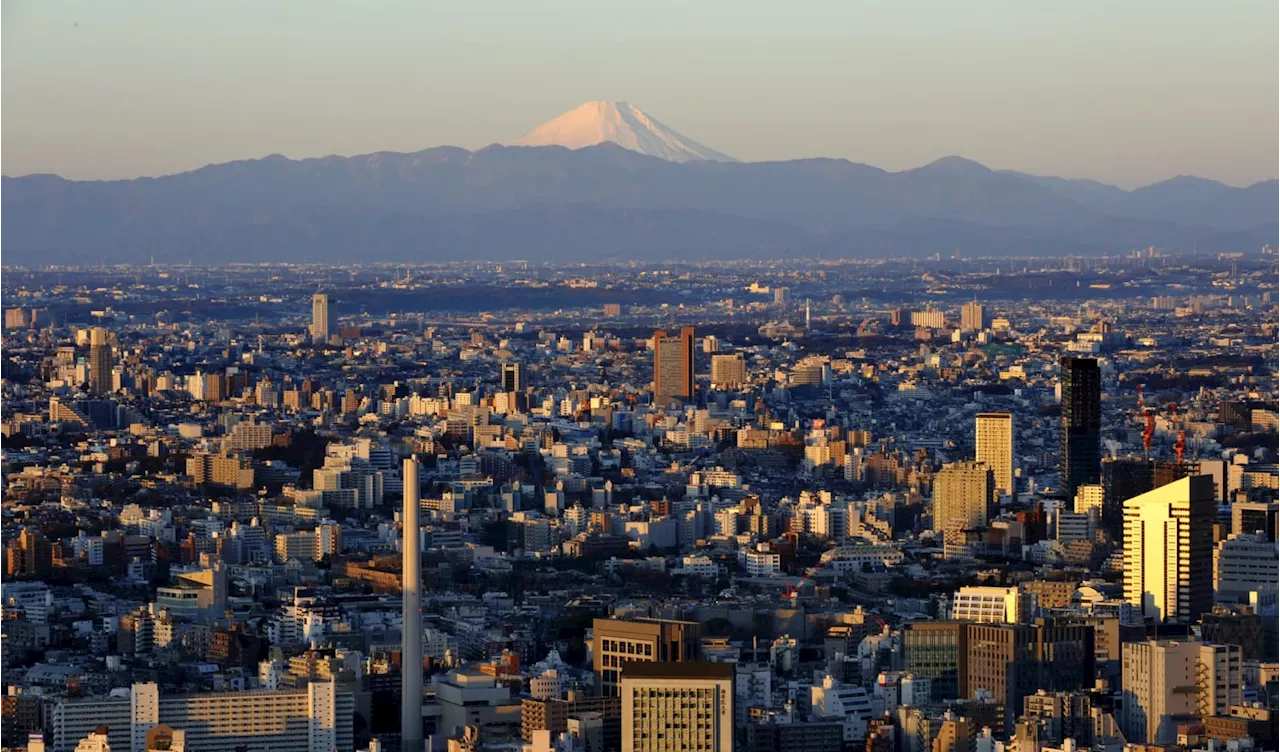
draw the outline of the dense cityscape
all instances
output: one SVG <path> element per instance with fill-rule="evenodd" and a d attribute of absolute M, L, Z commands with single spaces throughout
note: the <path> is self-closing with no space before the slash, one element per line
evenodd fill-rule
<path fill-rule="evenodd" d="M 517 261 L 330 266 L 278 264 L 8 267 L 3 270 L 3 749 L 32 751 L 567 752 L 1036 752 L 1277 749 L 1278 680 L 1277 255 L 1270 246 L 1234 253 L 1143 248 L 1102 256 L 564 264 Z"/>

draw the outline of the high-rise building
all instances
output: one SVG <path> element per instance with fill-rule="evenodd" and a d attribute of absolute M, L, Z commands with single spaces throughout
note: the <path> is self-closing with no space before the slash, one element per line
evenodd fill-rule
<path fill-rule="evenodd" d="M 1127 742 L 1146 744 L 1171 744 L 1175 741 L 1179 724 L 1193 722 L 1198 719 L 1199 690 L 1197 679 L 1201 644 L 1194 641 L 1149 640 L 1125 643 L 1123 647 L 1122 670 L 1123 699 L 1119 723 Z"/>
<path fill-rule="evenodd" d="M 664 662 L 668 663 L 693 661 L 697 653 L 700 635 L 699 625 L 695 622 L 658 619 L 621 620 L 617 619 L 596 619 L 593 623 L 593 667 L 602 696 L 618 696 L 622 666 L 625 662 Z"/>
<path fill-rule="evenodd" d="M 968 530 L 986 526 L 994 498 L 995 483 L 994 474 L 990 467 L 976 462 L 946 463 L 935 479 L 933 492 L 933 529 L 937 532 Z"/>
<path fill-rule="evenodd" d="M 1160 622 L 1174 621 L 1192 623 L 1213 606 L 1213 520 L 1216 512 L 1213 483 L 1211 476 L 1195 476 L 1184 478 L 1124 501 L 1124 595 L 1137 615 Z"/>
<path fill-rule="evenodd" d="M 987 321 L 984 306 L 979 303 L 975 300 L 967 303 L 961 308 L 961 327 L 962 331 L 981 331 L 987 328 Z"/>
<path fill-rule="evenodd" d="M 994 472 L 996 493 L 1000 495 L 1012 494 L 1014 490 L 1013 481 L 1013 417 L 1011 413 L 979 413 L 975 419 L 975 427 L 976 461 L 989 467 Z"/>
<path fill-rule="evenodd" d="M 524 389 L 524 375 L 522 363 L 507 363 L 502 365 L 501 372 L 502 391 L 507 393 L 520 392 Z"/>
<path fill-rule="evenodd" d="M 621 679 L 622 715 L 622 752 L 732 752 L 734 748 L 734 665 L 730 663 L 652 663 L 636 662 L 627 664 Z"/>
<path fill-rule="evenodd" d="M 404 458 L 402 467 L 403 477 L 402 538 L 402 687 L 401 732 L 403 750 L 422 750 L 424 736 L 422 718 L 423 690 L 423 663 L 421 599 L 421 566 L 419 478 L 419 468 L 417 458 Z"/>
<path fill-rule="evenodd" d="M 332 333 L 332 305 L 328 293 L 316 292 L 312 298 L 312 322 L 310 328 L 311 339 L 315 342 L 327 342 Z"/>
<path fill-rule="evenodd" d="M 90 332 L 88 384 L 90 392 L 97 394 L 111 393 L 113 385 L 113 369 L 114 365 L 111 345 L 108 340 L 108 333 L 106 329 L 99 327 L 93 327 Z"/>
<path fill-rule="evenodd" d="M 1099 480 L 1101 456 L 1100 438 L 1101 422 L 1101 377 L 1097 359 L 1065 357 L 1061 359 L 1061 388 L 1060 485 L 1068 498 L 1074 498 L 1077 486 L 1084 484 L 1097 484 Z"/>
<path fill-rule="evenodd" d="M 1095 637 L 1092 626 L 1058 619 L 1041 618 L 1030 624 L 966 624 L 968 652 L 961 691 L 963 697 L 976 699 L 983 691 L 1005 707 L 1007 727 L 1011 727 L 1024 705 L 1024 698 L 1042 689 L 1053 691 L 1074 690 L 1092 686 L 1094 679 Z"/>
<path fill-rule="evenodd" d="M 1123 503 L 1128 499 L 1187 476 L 1198 474 L 1198 464 L 1189 462 L 1159 461 L 1133 457 L 1103 459 L 1102 466 L 1103 504 L 1101 517 L 1104 529 L 1113 540 L 1120 540 L 1123 533 Z"/>
<path fill-rule="evenodd" d="M 968 649 L 966 623 L 957 621 L 920 621 L 907 623 L 903 632 L 904 667 L 907 673 L 929 679 L 930 701 L 935 702 L 957 699 L 967 668 Z"/>
<path fill-rule="evenodd" d="M 664 330 L 656 331 L 653 338 L 654 356 L 654 372 L 653 387 L 655 404 L 665 406 L 673 402 L 692 399 L 694 392 L 695 365 L 694 356 L 694 329 L 690 327 L 683 327 L 679 335 L 669 337 Z"/>
<path fill-rule="evenodd" d="M 746 383 L 746 374 L 745 361 L 741 355 L 718 354 L 711 357 L 711 383 L 713 388 L 734 390 L 740 388 Z"/>

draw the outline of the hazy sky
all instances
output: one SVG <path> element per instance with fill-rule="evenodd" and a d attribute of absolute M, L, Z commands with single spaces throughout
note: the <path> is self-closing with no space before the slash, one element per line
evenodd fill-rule
<path fill-rule="evenodd" d="M 744 160 L 836 156 L 898 170 L 954 153 L 997 167 L 1138 185 L 1189 172 L 1239 185 L 1277 176 L 1278 89 L 1277 0 L 1008 0 L 835 0 L 831 2 L 716 0 L 373 2 L 182 0 L 4 0 L 0 49 L 4 175 L 50 172 L 81 179 L 154 175 L 277 152 L 292 157 L 416 150 L 445 143 L 472 148 L 509 140 L 588 99 L 625 99 L 690 138 Z"/>

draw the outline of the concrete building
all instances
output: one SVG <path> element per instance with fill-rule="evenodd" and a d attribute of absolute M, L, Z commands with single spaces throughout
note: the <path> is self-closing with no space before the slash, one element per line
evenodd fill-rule
<path fill-rule="evenodd" d="M 596 619 L 593 623 L 593 667 L 602 696 L 618 696 L 623 664 L 638 662 L 671 663 L 694 661 L 697 655 L 701 628 L 696 622 L 656 619 L 623 620 L 615 619 Z"/>
<path fill-rule="evenodd" d="M 451 672 L 444 678 L 435 683 L 435 694 L 439 709 L 438 731 L 446 736 L 459 733 L 467 726 L 483 727 L 508 724 L 518 731 L 521 720 L 521 704 L 512 697 L 510 687 L 498 683 L 495 676 L 472 670 L 459 670 Z M 406 749 L 420 747 L 404 745 Z"/>
<path fill-rule="evenodd" d="M 130 699 L 63 700 L 51 708 L 48 721 L 49 749 L 55 752 L 73 752 L 78 741 L 90 735 L 99 726 L 107 728 L 107 742 L 116 750 L 147 750 L 148 735 L 161 725 L 184 731 L 186 752 L 225 752 L 243 744 L 251 749 L 268 749 L 281 752 L 328 752 L 353 749 L 354 698 L 350 693 L 337 691 L 333 682 L 318 682 L 300 690 L 219 692 L 184 695 L 161 694 L 156 683 L 133 684 Z"/>
<path fill-rule="evenodd" d="M 1177 725 L 1198 719 L 1199 690 L 1197 680 L 1201 644 L 1193 641 L 1149 640 L 1125 643 L 1123 647 L 1122 677 L 1123 699 L 1119 722 L 1126 739 L 1132 743 L 1171 744 L 1176 740 Z"/>
<path fill-rule="evenodd" d="M 975 419 L 975 459 L 992 470 L 995 477 L 995 490 L 998 495 L 1012 494 L 1014 490 L 1013 479 L 1013 417 L 1011 413 L 979 413 Z"/>
<path fill-rule="evenodd" d="M 961 309 L 961 330 L 966 332 L 981 331 L 987 328 L 987 319 L 984 306 L 979 303 L 975 300 L 966 303 Z"/>
<path fill-rule="evenodd" d="M 1241 646 L 1232 645 L 1200 643 L 1199 648 L 1198 664 L 1196 668 L 1196 680 L 1198 700 L 1197 709 L 1202 719 L 1217 715 L 1227 715 L 1231 707 L 1243 703 L 1243 683 L 1242 678 L 1243 660 Z"/>
<path fill-rule="evenodd" d="M 655 331 L 653 339 L 654 365 L 653 389 L 654 395 L 654 404 L 661 406 L 669 405 L 673 402 L 689 400 L 694 396 L 695 363 L 694 332 L 693 327 L 684 327 L 678 335 L 668 336 L 664 330 Z"/>
<path fill-rule="evenodd" d="M 333 331 L 332 305 L 328 293 L 316 292 L 312 298 L 312 321 L 310 327 L 311 338 L 314 342 L 327 343 Z"/>
<path fill-rule="evenodd" d="M 90 392 L 94 394 L 104 394 L 113 391 L 113 373 L 114 362 L 111 345 L 108 340 L 108 333 L 106 329 L 99 327 L 95 327 L 90 330 L 88 383 Z"/>
<path fill-rule="evenodd" d="M 734 752 L 734 665 L 726 663 L 651 663 L 633 662 L 625 665 L 621 681 L 622 715 L 622 752 Z"/>
<path fill-rule="evenodd" d="M 711 384 L 714 389 L 733 390 L 741 388 L 746 382 L 746 369 L 745 362 L 741 355 L 716 354 L 711 356 Z"/>
<path fill-rule="evenodd" d="M 1265 536 L 1252 534 L 1234 534 L 1218 542 L 1213 553 L 1213 582 L 1215 599 L 1219 601 L 1232 601 L 1247 600 L 1249 592 L 1275 588 L 1280 580 L 1276 543 L 1267 540 Z"/>
<path fill-rule="evenodd" d="M 1040 689 L 1051 691 L 1070 691 L 1093 685 L 1095 646 L 1093 627 L 1054 619 L 1037 619 L 1033 624 L 965 624 L 968 651 L 960 696 L 974 700 L 987 693 L 1005 708 L 1006 727 L 1011 728 L 1024 703 L 1024 698 Z"/>
<path fill-rule="evenodd" d="M 1130 499 L 1124 502 L 1124 596 L 1139 616 L 1160 622 L 1173 621 L 1191 623 L 1211 609 L 1213 600 L 1212 553 L 1212 521 L 1216 507 L 1213 498 L 1213 485 L 1211 476 L 1195 476 L 1181 479 Z"/>
<path fill-rule="evenodd" d="M 975 462 L 957 462 L 944 465 L 935 480 L 933 502 L 933 528 L 935 532 L 959 531 L 985 527 L 989 517 L 994 498 L 995 482 L 994 473 L 988 466 Z"/>
<path fill-rule="evenodd" d="M 998 623 L 1014 624 L 1022 622 L 1025 617 L 1023 603 L 1026 598 L 1017 587 L 990 587 L 966 586 L 960 588 L 953 596 L 951 618 L 982 623 Z"/>

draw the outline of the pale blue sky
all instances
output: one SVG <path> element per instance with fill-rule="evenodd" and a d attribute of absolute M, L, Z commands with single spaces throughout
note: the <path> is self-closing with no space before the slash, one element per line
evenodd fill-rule
<path fill-rule="evenodd" d="M 1277 0 L 1082 0 L 883 0 L 779 3 L 720 0 L 387 2 L 131 0 L 115 1 L 5 0 L 2 9 L 2 162 L 4 175 L 52 171 L 75 179 L 154 175 L 277 152 L 293 157 L 415 150 L 446 143 L 471 148 L 516 139 L 530 128 L 589 99 L 625 99 L 694 140 L 745 160 L 837 156 L 898 170 L 954 153 L 997 167 L 1139 185 L 1187 172 L 1242 186 L 1278 173 Z"/>

